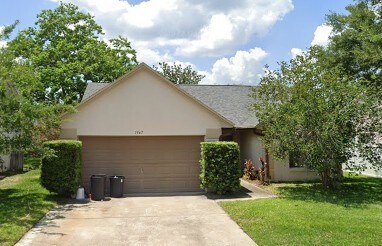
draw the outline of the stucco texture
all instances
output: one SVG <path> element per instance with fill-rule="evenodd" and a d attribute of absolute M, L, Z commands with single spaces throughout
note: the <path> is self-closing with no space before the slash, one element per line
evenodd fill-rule
<path fill-rule="evenodd" d="M 62 125 L 62 133 L 61 138 L 73 138 L 76 136 L 132 136 L 136 135 L 149 136 L 196 135 L 206 135 L 207 129 L 220 129 L 223 127 L 233 127 L 228 122 L 218 116 L 189 96 L 165 79 L 155 73 L 145 66 L 142 66 L 133 72 L 121 78 L 80 104 L 77 108 L 78 112 L 64 117 L 65 122 Z M 211 136 L 213 139 L 217 136 Z"/>

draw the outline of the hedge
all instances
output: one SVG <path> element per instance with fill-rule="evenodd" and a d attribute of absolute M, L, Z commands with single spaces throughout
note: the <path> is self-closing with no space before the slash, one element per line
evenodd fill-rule
<path fill-rule="evenodd" d="M 56 193 L 62 196 L 69 196 L 75 193 L 80 184 L 81 155 L 82 145 L 81 141 L 69 140 L 55 140 L 55 141 L 44 142 L 44 147 L 48 148 L 54 151 L 54 155 L 42 159 L 41 176 L 41 184 L 48 190 Z"/>
<path fill-rule="evenodd" d="M 221 194 L 238 190 L 240 187 L 240 178 L 242 175 L 240 160 L 240 152 L 238 144 L 234 142 L 201 142 L 201 158 L 200 162 L 201 166 L 201 172 L 200 176 L 201 182 L 201 188 L 202 188 L 209 192 L 214 192 Z"/>

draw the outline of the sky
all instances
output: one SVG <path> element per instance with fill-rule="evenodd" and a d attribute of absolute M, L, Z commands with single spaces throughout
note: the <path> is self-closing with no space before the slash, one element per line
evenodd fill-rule
<path fill-rule="evenodd" d="M 258 84 L 265 71 L 265 65 L 269 65 L 270 69 L 277 69 L 279 61 L 287 61 L 304 51 L 313 44 L 326 45 L 332 29 L 325 24 L 325 16 L 332 11 L 338 13 L 346 13 L 345 7 L 354 2 L 350 0 L 242 0 L 238 1 L 226 0 L 125 0 L 62 0 L 62 2 L 70 2 L 77 5 L 82 11 L 91 13 L 95 19 L 103 28 L 107 39 L 115 37 L 119 35 L 127 37 L 131 42 L 132 46 L 137 52 L 138 61 L 152 65 L 156 65 L 162 61 L 170 63 L 178 63 L 191 66 L 206 77 L 200 83 L 207 84 L 247 84 L 254 85 Z M 38 13 L 44 9 L 54 9 L 60 2 L 56 0 L 1 0 L 0 5 L 0 27 L 13 23 L 17 19 L 21 22 L 16 31 L 34 25 Z"/>

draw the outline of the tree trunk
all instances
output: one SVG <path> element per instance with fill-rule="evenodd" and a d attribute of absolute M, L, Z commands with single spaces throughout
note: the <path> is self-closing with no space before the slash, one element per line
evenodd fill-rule
<path fill-rule="evenodd" d="M 321 172 L 321 180 L 323 187 L 324 187 L 328 189 L 336 189 L 340 188 L 342 179 L 343 177 L 342 165 L 341 164 L 337 164 L 333 167 L 330 167 Z"/>

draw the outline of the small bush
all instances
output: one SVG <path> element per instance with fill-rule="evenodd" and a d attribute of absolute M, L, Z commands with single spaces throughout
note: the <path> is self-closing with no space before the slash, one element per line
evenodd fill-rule
<path fill-rule="evenodd" d="M 221 194 L 238 190 L 240 187 L 241 167 L 240 160 L 240 153 L 238 144 L 234 142 L 203 142 L 201 145 L 201 172 L 200 176 L 201 180 L 201 187 L 209 191 Z"/>
<path fill-rule="evenodd" d="M 75 193 L 80 183 L 81 154 L 82 144 L 80 141 L 68 140 L 58 140 L 54 141 L 45 142 L 44 147 L 54 150 L 54 155 L 52 156 L 42 158 L 41 177 L 41 183 L 45 188 L 62 196 L 69 196 Z"/>
<path fill-rule="evenodd" d="M 33 157 L 28 157 L 30 158 L 25 158 L 24 161 L 24 168 L 32 169 L 33 170 L 40 169 L 42 164 L 42 160 L 41 158 Z"/>

